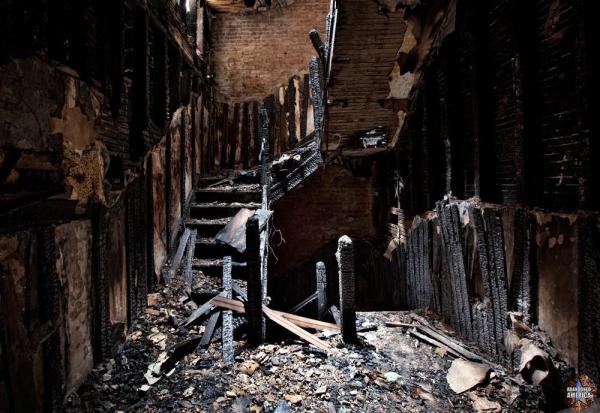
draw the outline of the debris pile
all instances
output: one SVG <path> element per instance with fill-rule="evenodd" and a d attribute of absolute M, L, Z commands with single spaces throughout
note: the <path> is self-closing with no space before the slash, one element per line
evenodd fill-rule
<path fill-rule="evenodd" d="M 251 348 L 246 345 L 242 296 L 244 285 L 237 280 L 231 300 L 219 294 L 219 285 L 209 278 L 197 281 L 192 289 L 181 279 L 174 277 L 170 285 L 157 294 L 149 295 L 149 306 L 144 317 L 132 329 L 117 356 L 98 366 L 78 392 L 69 396 L 64 410 L 68 412 L 89 411 L 105 411 L 262 412 L 321 411 L 331 412 L 450 411 L 498 411 L 503 408 L 519 411 L 535 410 L 545 402 L 540 387 L 526 382 L 500 368 L 461 356 L 468 349 L 457 350 L 459 342 L 439 346 L 423 340 L 413 333 L 428 330 L 443 336 L 448 335 L 421 316 L 404 312 L 357 313 L 358 345 L 344 344 L 335 324 L 321 322 L 333 328 L 316 330 L 312 336 L 326 345 L 325 349 L 316 347 L 282 329 L 276 331 L 282 340 Z M 219 314 L 222 305 L 233 310 L 235 361 L 230 364 L 223 361 L 220 323 L 211 323 L 211 314 Z M 213 307 L 201 317 L 192 318 L 209 301 Z M 267 310 L 277 317 L 285 320 L 285 313 Z M 267 327 L 274 330 L 280 328 L 273 322 Z M 214 329 L 209 340 L 205 338 L 209 329 Z"/>

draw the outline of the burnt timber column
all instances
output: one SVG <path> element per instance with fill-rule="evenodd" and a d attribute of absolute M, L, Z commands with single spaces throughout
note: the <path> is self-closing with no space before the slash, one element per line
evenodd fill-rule
<path fill-rule="evenodd" d="M 262 273 L 261 269 L 259 220 L 257 215 L 254 215 L 248 219 L 246 226 L 246 250 L 248 275 L 247 286 L 248 300 L 246 310 L 248 325 L 248 340 L 250 344 L 256 346 L 262 344 L 265 338 L 265 324 L 262 307 L 263 301 Z"/>
<path fill-rule="evenodd" d="M 352 240 L 347 236 L 343 235 L 338 241 L 338 248 L 336 253 L 336 257 L 338 265 L 341 321 L 341 328 L 343 340 L 347 343 L 357 342 L 356 321 L 355 288 L 354 257 Z"/>
<path fill-rule="evenodd" d="M 233 334 L 233 318 L 231 310 L 223 311 L 222 326 L 222 346 L 223 362 L 226 364 L 232 364 L 234 361 Z M 232 278 L 231 274 L 232 266 L 232 260 L 230 255 L 223 258 L 223 290 L 227 299 L 232 299 Z"/>
<path fill-rule="evenodd" d="M 319 60 L 313 56 L 309 62 L 310 84 L 311 85 L 313 108 L 315 139 L 321 148 L 324 129 L 324 110 L 323 93 L 321 71 Z"/>
<path fill-rule="evenodd" d="M 327 310 L 327 306 L 326 287 L 327 283 L 326 268 L 324 262 L 317 262 L 316 267 L 316 278 L 317 292 L 318 314 L 318 319 L 322 320 Z"/>

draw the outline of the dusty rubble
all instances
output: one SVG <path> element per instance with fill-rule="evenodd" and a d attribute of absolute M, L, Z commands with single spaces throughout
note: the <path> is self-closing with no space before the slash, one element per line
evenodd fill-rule
<path fill-rule="evenodd" d="M 185 284 L 177 278 L 158 294 L 152 294 L 144 317 L 131 330 L 124 345 L 115 358 L 98 366 L 77 393 L 69 396 L 65 408 L 66 412 L 138 411 L 143 412 L 177 411 L 190 412 L 281 412 L 296 411 L 327 412 L 358 412 L 493 411 L 535 411 L 543 406 L 543 395 L 537 386 L 527 384 L 515 375 L 507 376 L 505 371 L 491 370 L 469 390 L 459 394 L 451 390 L 446 376 L 456 358 L 444 348 L 426 344 L 409 334 L 410 327 L 420 317 L 408 312 L 359 313 L 357 322 L 361 345 L 344 345 L 339 334 L 331 332 L 316 334 L 336 349 L 328 354 L 277 330 L 272 331 L 284 339 L 249 349 L 245 344 L 243 327 L 237 330 L 235 364 L 228 366 L 221 361 L 220 334 L 216 333 L 207 349 L 200 346 L 153 380 L 148 369 L 171 356 L 174 350 L 202 336 L 205 326 L 201 324 L 186 329 L 179 327 L 195 306 L 185 300 Z M 218 291 L 218 282 L 206 279 L 196 285 L 195 291 Z M 244 320 L 242 316 L 235 316 L 239 326 Z"/>

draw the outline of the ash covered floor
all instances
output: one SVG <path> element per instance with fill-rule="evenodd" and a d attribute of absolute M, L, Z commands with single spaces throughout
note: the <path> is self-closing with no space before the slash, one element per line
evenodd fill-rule
<path fill-rule="evenodd" d="M 422 322 L 450 334 L 440 323 L 412 312 L 381 312 L 357 313 L 357 325 L 362 345 L 344 345 L 339 334 L 323 332 L 318 335 L 335 349 L 328 354 L 284 333 L 281 340 L 252 348 L 246 346 L 244 326 L 237 329 L 235 363 L 229 367 L 222 362 L 220 335 L 217 330 L 208 348 L 199 347 L 182 357 L 172 369 L 151 380 L 147 380 L 149 366 L 172 355 L 178 345 L 203 334 L 207 321 L 184 330 L 177 327 L 192 313 L 190 302 L 185 302 L 185 284 L 178 278 L 158 294 L 151 295 L 145 315 L 132 328 L 116 357 L 97 367 L 77 393 L 68 397 L 65 412 L 162 412 L 171 411 L 194 412 L 396 412 L 459 411 L 539 411 L 545 404 L 540 387 L 527 384 L 514 372 L 509 372 L 497 366 L 489 370 L 480 384 L 459 394 L 450 388 L 447 376 L 455 358 L 445 347 L 427 344 L 410 334 L 411 328 L 406 326 Z M 216 282 L 205 278 L 195 289 L 205 291 L 218 290 Z M 245 322 L 243 316 L 236 316 L 237 324 Z M 462 377 L 468 381 L 474 377 Z"/>

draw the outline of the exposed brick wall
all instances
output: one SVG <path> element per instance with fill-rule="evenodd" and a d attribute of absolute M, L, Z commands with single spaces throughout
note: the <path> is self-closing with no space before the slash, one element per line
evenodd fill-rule
<path fill-rule="evenodd" d="M 383 107 L 377 102 L 386 98 L 390 92 L 388 77 L 392 69 L 404 35 L 405 25 L 402 12 L 384 14 L 379 12 L 379 6 L 373 0 L 356 0 L 341 3 L 339 11 L 332 74 L 332 84 L 329 90 L 329 99 L 347 102 L 347 106 L 337 105 L 329 108 L 328 129 L 331 149 L 337 145 L 337 140 L 334 135 L 346 136 L 355 132 L 380 126 L 387 127 L 392 133 L 399 122 L 397 113 L 389 107 Z"/>
<path fill-rule="evenodd" d="M 340 166 L 333 165 L 322 168 L 300 186 L 280 200 L 274 207 L 275 215 L 274 228 L 280 231 L 285 242 L 274 249 L 277 260 L 274 266 L 275 273 L 280 273 L 292 268 L 313 255 L 320 248 L 344 235 L 357 239 L 372 239 L 377 236 L 373 217 L 374 191 L 368 179 L 354 176 L 350 170 Z"/>
<path fill-rule="evenodd" d="M 329 10 L 329 0 L 303 0 L 282 9 L 275 8 L 265 12 L 242 14 L 216 14 L 211 26 L 212 60 L 214 67 L 216 84 L 219 92 L 229 99 L 234 101 L 249 100 L 260 100 L 273 92 L 276 86 L 286 83 L 291 76 L 306 70 L 310 56 L 315 54 L 307 33 L 315 27 L 323 37 L 326 17 Z"/>

